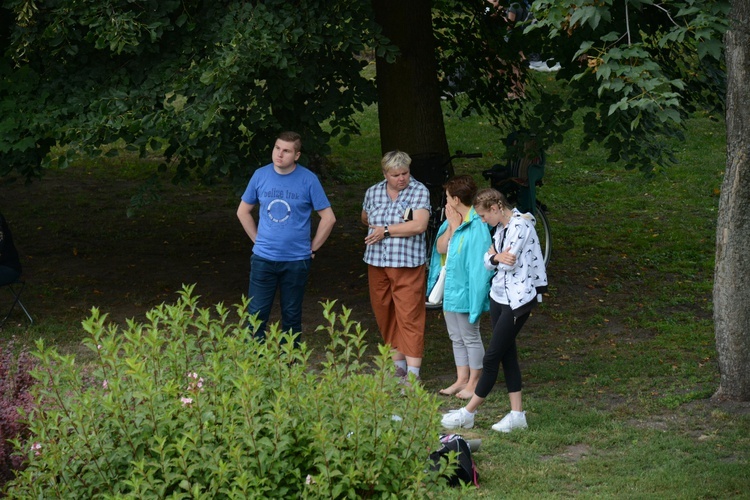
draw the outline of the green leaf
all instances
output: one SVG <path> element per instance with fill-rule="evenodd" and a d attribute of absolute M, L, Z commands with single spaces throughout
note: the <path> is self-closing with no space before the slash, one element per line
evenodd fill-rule
<path fill-rule="evenodd" d="M 710 40 L 705 40 L 698 43 L 697 50 L 699 57 L 703 60 L 707 55 L 716 60 L 721 60 L 721 56 L 723 48 L 723 44 L 718 40 L 712 39 L 708 39 Z"/>
<path fill-rule="evenodd" d="M 598 9 L 597 9 L 591 17 L 589 17 L 587 21 L 592 30 L 596 30 L 599 25 L 602 16 L 601 15 Z"/>
<path fill-rule="evenodd" d="M 626 97 L 621 98 L 618 102 L 611 105 L 610 104 L 608 115 L 610 116 L 614 114 L 617 110 L 623 111 L 627 109 L 628 107 L 628 101 Z"/>
<path fill-rule="evenodd" d="M 657 116 L 661 122 L 665 122 L 670 121 L 677 123 L 681 123 L 681 117 L 679 112 L 675 109 L 667 108 L 657 112 Z"/>
<path fill-rule="evenodd" d="M 212 71 L 207 71 L 201 74 L 200 78 L 200 82 L 205 85 L 209 85 L 214 82 L 215 73 L 211 70 Z"/>
<path fill-rule="evenodd" d="M 684 17 L 691 16 L 693 15 L 701 12 L 700 8 L 696 6 L 691 6 L 689 7 L 683 7 L 679 9 L 675 16 L 676 17 Z"/>

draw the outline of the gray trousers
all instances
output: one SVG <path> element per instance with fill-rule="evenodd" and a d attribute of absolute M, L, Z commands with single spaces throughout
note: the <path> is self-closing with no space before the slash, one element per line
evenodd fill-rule
<path fill-rule="evenodd" d="M 456 366 L 469 366 L 470 369 L 479 370 L 483 369 L 483 360 L 485 352 L 484 346 L 481 338 L 479 321 L 473 324 L 469 322 L 469 314 L 444 311 L 444 316 L 449 336 L 452 342 L 454 358 Z"/>

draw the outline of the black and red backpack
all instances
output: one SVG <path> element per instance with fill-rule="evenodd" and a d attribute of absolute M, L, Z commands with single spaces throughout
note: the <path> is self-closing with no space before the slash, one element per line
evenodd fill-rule
<path fill-rule="evenodd" d="M 472 453 L 469 444 L 461 435 L 455 434 L 440 435 L 441 447 L 430 454 L 430 459 L 433 464 L 431 469 L 435 471 L 439 470 L 443 461 L 448 462 L 450 452 L 455 452 L 457 455 L 457 463 L 449 466 L 444 473 L 450 486 L 458 486 L 460 482 L 471 483 L 478 487 L 479 475 L 475 464 L 472 458 Z"/>

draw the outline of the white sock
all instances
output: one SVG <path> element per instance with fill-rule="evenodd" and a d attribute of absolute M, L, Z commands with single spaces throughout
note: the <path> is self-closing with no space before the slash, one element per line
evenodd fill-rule
<path fill-rule="evenodd" d="M 394 360 L 394 365 L 395 363 L 396 367 L 400 368 L 405 371 L 407 370 L 407 364 L 405 359 L 401 360 Z"/>
<path fill-rule="evenodd" d="M 511 410 L 511 412 L 510 412 L 512 416 L 516 417 L 524 415 L 524 412 L 522 411 L 517 411 Z"/>
<path fill-rule="evenodd" d="M 466 407 L 465 407 L 461 409 L 461 412 L 466 416 L 474 416 L 476 412 L 477 411 L 473 412 L 474 413 L 468 411 Z"/>
<path fill-rule="evenodd" d="M 409 367 L 407 369 L 408 373 L 412 373 L 416 376 L 414 377 L 419 377 L 420 372 L 420 368 L 418 367 L 407 366 Z"/>

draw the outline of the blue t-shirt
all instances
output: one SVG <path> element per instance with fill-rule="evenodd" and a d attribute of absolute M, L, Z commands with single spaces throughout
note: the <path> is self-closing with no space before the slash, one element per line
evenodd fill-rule
<path fill-rule="evenodd" d="M 311 258 L 311 215 L 313 210 L 320 211 L 331 206 L 318 178 L 313 172 L 298 164 L 291 173 L 284 175 L 277 173 L 271 163 L 255 171 L 241 199 L 248 204 L 259 205 L 258 232 L 253 249 L 254 254 L 271 261 L 293 261 Z"/>

